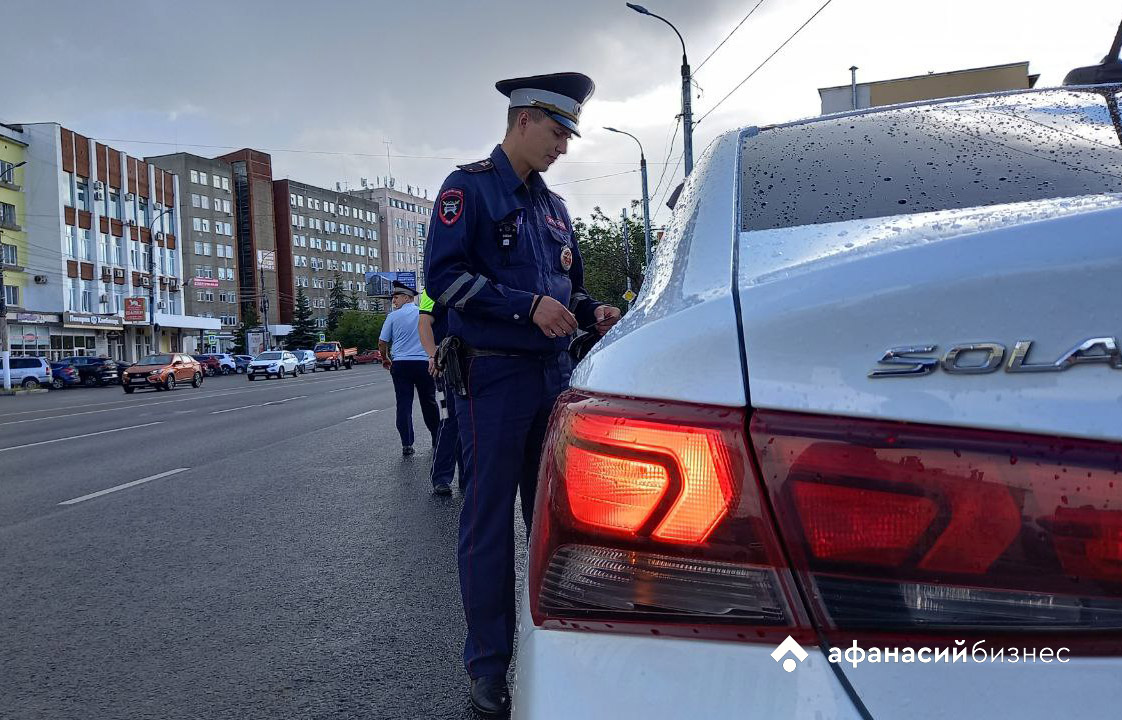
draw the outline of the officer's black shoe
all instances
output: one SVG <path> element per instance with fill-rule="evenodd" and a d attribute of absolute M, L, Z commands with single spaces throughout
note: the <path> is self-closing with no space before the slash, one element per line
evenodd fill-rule
<path fill-rule="evenodd" d="M 480 715 L 486 718 L 492 718 L 505 717 L 509 711 L 510 699 L 505 676 L 493 675 L 471 679 L 470 699 L 473 709 Z"/>
<path fill-rule="evenodd" d="M 403 446 L 402 451 L 403 457 L 409 457 L 414 455 L 416 450 L 411 446 Z"/>
<path fill-rule="evenodd" d="M 443 496 L 448 496 L 452 494 L 452 491 L 450 485 L 446 483 L 439 483 L 433 486 L 433 494 Z"/>

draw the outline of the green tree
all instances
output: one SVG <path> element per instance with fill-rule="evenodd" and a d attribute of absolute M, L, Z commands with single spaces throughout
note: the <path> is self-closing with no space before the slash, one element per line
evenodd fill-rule
<path fill-rule="evenodd" d="M 349 309 L 349 302 L 343 288 L 340 274 L 337 270 L 332 278 L 333 285 L 330 291 L 329 298 L 329 308 L 327 320 L 327 329 L 329 334 L 334 334 L 337 328 L 342 313 Z"/>
<path fill-rule="evenodd" d="M 248 331 L 260 325 L 260 318 L 256 306 L 251 303 L 243 306 L 242 317 L 242 321 L 234 333 L 234 341 L 233 352 L 237 354 L 246 354 L 248 351 L 247 335 Z"/>
<path fill-rule="evenodd" d="M 353 310 L 359 310 L 359 298 L 357 290 L 352 290 L 349 295 L 348 300 L 348 309 Z"/>
<path fill-rule="evenodd" d="M 365 350 L 377 348 L 378 338 L 385 320 L 385 315 L 361 311 L 347 310 L 340 314 L 337 328 L 330 338 L 338 341 L 345 347 L 354 347 L 360 350 Z"/>
<path fill-rule="evenodd" d="M 630 277 L 632 290 L 638 295 L 645 271 L 645 243 L 641 217 L 629 218 L 627 224 L 626 259 L 623 227 L 619 219 L 611 219 L 596 206 L 589 221 L 579 218 L 573 222 L 573 232 L 579 248 L 584 266 L 585 287 L 591 296 L 597 300 L 625 309 L 628 305 L 624 297 L 627 286 L 627 278 Z"/>
<path fill-rule="evenodd" d="M 296 349 L 310 348 L 318 341 L 318 334 L 313 316 L 313 312 L 309 298 L 305 295 L 302 288 L 298 288 L 293 315 L 292 329 L 286 340 L 286 344 L 289 348 Z"/>

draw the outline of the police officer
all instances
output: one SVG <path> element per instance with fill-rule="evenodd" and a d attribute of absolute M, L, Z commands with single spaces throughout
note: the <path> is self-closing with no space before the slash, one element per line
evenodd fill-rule
<path fill-rule="evenodd" d="M 463 342 L 466 397 L 456 399 L 456 411 L 468 480 L 460 520 L 458 556 L 461 592 L 468 629 L 463 658 L 471 680 L 470 699 L 477 713 L 497 715 L 507 711 L 509 698 L 505 677 L 512 656 L 515 624 L 513 506 L 517 492 L 527 530 L 531 523 L 539 462 L 549 413 L 567 378 L 569 337 L 580 327 L 605 332 L 619 317 L 619 310 L 593 301 L 583 288 L 583 267 L 564 200 L 548 189 L 541 176 L 567 149 L 569 138 L 577 136 L 581 106 L 594 91 L 593 81 L 579 73 L 564 73 L 500 81 L 495 87 L 510 99 L 505 139 L 486 159 L 463 166 L 447 178 L 438 195 L 426 247 L 426 290 L 448 309 L 449 332 Z"/>
<path fill-rule="evenodd" d="M 444 380 L 435 371 L 435 357 L 438 345 L 447 336 L 447 308 L 434 302 L 425 289 L 421 294 L 418 302 L 419 310 L 419 335 L 422 346 L 429 357 L 429 371 L 436 379 L 437 388 L 443 393 L 446 413 L 442 416 L 436 438 L 430 474 L 434 495 L 451 495 L 451 483 L 458 470 L 460 491 L 464 490 L 466 481 L 455 411 L 455 393 L 445 385 Z"/>
<path fill-rule="evenodd" d="M 414 455 L 413 398 L 415 391 L 419 401 L 424 421 L 431 435 L 434 449 L 439 422 L 439 412 L 435 398 L 435 384 L 428 372 L 428 357 L 421 344 L 418 332 L 418 308 L 414 301 L 416 291 L 395 280 L 391 299 L 394 309 L 386 318 L 379 337 L 379 349 L 383 358 L 383 366 L 390 370 L 396 396 L 397 427 L 402 443 L 403 456 L 408 457 Z"/>

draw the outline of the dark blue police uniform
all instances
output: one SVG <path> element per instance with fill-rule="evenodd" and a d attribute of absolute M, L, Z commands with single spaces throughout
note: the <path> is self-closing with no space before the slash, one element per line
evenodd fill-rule
<path fill-rule="evenodd" d="M 454 476 L 458 474 L 459 489 L 463 491 L 467 483 L 462 457 L 462 451 L 455 408 L 456 394 L 447 385 L 442 377 L 438 377 L 436 381 L 438 387 L 444 395 L 446 415 L 442 418 L 437 432 L 432 464 L 430 471 L 430 479 L 434 488 L 444 485 L 450 486 Z M 420 314 L 432 317 L 432 330 L 434 342 L 439 345 L 448 333 L 448 311 L 445 306 L 434 301 L 425 291 L 421 296 L 419 304 Z"/>
<path fill-rule="evenodd" d="M 568 337 L 549 338 L 530 320 L 535 295 L 549 295 L 572 310 L 580 327 L 594 326 L 596 304 L 583 289 L 583 266 L 564 201 L 533 171 L 523 183 L 500 145 L 485 160 L 461 167 L 447 178 L 438 195 L 426 247 L 426 291 L 448 310 L 449 334 L 459 337 L 469 349 L 465 363 L 467 395 L 455 401 L 468 483 L 461 512 L 458 554 L 461 590 L 468 630 L 463 659 L 471 678 L 505 675 L 512 656 L 515 626 L 514 501 L 518 492 L 527 530 L 531 525 L 538 469 L 549 413 L 568 380 Z M 548 92 L 510 92 L 498 86 L 515 101 L 544 106 L 553 118 L 574 132 L 573 112 L 553 113 L 558 95 Z M 545 85 L 541 78 L 528 78 L 520 87 L 538 88 Z M 576 98 L 577 106 L 592 92 L 591 80 L 586 93 Z"/>

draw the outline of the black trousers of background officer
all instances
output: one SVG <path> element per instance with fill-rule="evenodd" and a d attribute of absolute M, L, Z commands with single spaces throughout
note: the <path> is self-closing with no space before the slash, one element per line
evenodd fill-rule
<path fill-rule="evenodd" d="M 461 514 L 458 555 L 460 584 L 468 628 L 463 657 L 470 677 L 505 675 L 512 657 L 515 628 L 514 505 L 516 494 L 520 496 L 522 514 L 528 533 L 531 525 L 538 472 L 549 417 L 557 396 L 567 385 L 571 368 L 566 357 L 504 357 L 482 356 L 469 358 L 467 370 L 468 397 L 455 398 L 465 469 L 468 477 Z"/>
<path fill-rule="evenodd" d="M 439 409 L 436 402 L 434 381 L 428 372 L 428 363 L 424 360 L 394 360 L 391 366 L 391 375 L 396 396 L 397 426 L 403 447 L 411 447 L 414 443 L 413 416 L 413 398 L 415 391 L 419 400 L 424 421 L 433 439 L 433 446 L 435 447 L 439 421 Z"/>

